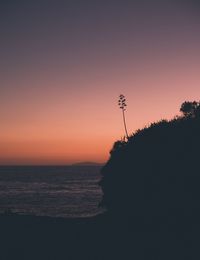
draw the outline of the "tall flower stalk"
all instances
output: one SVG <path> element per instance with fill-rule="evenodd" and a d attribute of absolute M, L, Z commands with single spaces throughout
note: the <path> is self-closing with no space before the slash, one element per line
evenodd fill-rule
<path fill-rule="evenodd" d="M 119 97 L 118 104 L 121 110 L 122 110 L 123 120 L 125 132 L 125 135 L 128 141 L 129 138 L 127 128 L 125 115 L 126 105 L 127 107 L 126 102 L 126 100 L 124 95 L 122 93 Z"/>

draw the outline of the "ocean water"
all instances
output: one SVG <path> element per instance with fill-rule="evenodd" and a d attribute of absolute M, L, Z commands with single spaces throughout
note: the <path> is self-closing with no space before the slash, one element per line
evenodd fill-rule
<path fill-rule="evenodd" d="M 100 172 L 100 166 L 0 166 L 0 213 L 5 212 L 5 210 L 10 210 L 13 212 L 24 214 L 31 214 L 43 216 L 64 217 L 86 217 L 95 215 L 102 212 L 102 209 L 98 207 L 102 194 L 101 188 L 97 185 L 101 177 Z"/>

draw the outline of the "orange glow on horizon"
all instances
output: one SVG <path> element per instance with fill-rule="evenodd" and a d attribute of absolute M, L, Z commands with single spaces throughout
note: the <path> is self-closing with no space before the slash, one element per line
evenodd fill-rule
<path fill-rule="evenodd" d="M 199 16 L 193 12 L 193 6 L 182 5 L 175 1 L 168 1 L 154 5 L 147 1 L 146 5 L 134 2 L 129 5 L 115 3 L 115 9 L 113 13 L 113 4 L 108 1 L 105 6 L 100 1 L 94 9 L 90 6 L 76 4 L 71 3 L 71 10 L 63 1 L 64 9 L 58 4 L 57 9 L 50 5 L 44 8 L 46 13 L 40 12 L 41 8 L 29 8 L 29 5 L 17 5 L 20 10 L 15 15 L 15 10 L 7 6 L 5 14 L 11 14 L 2 17 L 3 21 L 0 25 L 2 32 L 2 41 L 0 66 L 1 70 L 0 85 L 0 164 L 67 164 L 83 161 L 105 162 L 109 157 L 109 153 L 114 142 L 120 139 L 125 135 L 121 112 L 117 105 L 118 95 L 123 93 L 127 99 L 126 121 L 129 135 L 136 130 L 161 119 L 169 119 L 178 114 L 181 103 L 187 100 L 191 101 L 195 100 L 199 101 L 200 93 L 200 83 L 199 70 L 200 66 L 199 53 L 200 38 L 199 33 Z M 73 14 L 66 14 L 70 9 Z"/>

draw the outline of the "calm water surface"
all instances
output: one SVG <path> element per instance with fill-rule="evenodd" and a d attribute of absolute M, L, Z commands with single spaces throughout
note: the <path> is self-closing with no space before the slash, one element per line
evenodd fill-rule
<path fill-rule="evenodd" d="M 101 179 L 100 172 L 101 166 L 0 166 L 0 213 L 3 212 L 7 209 L 17 212 L 27 214 L 41 215 L 59 217 L 57 216 L 68 217 L 83 217 L 95 215 L 103 211 L 98 206 L 102 196 L 102 192 L 97 183 Z"/>

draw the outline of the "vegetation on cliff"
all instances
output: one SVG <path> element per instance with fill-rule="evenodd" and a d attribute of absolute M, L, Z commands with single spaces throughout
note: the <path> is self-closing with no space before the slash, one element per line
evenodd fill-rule
<path fill-rule="evenodd" d="M 191 216 L 191 214 L 197 216 L 200 209 L 200 102 L 184 102 L 181 107 L 182 116 L 176 117 L 170 121 L 164 120 L 154 123 L 149 126 L 137 131 L 129 137 L 127 142 L 121 141 L 117 141 L 114 145 L 110 153 L 110 158 L 106 164 L 102 169 L 102 178 L 100 182 L 104 195 L 101 204 L 107 208 L 108 212 L 132 216 L 141 216 L 145 217 L 156 216 Z"/>

